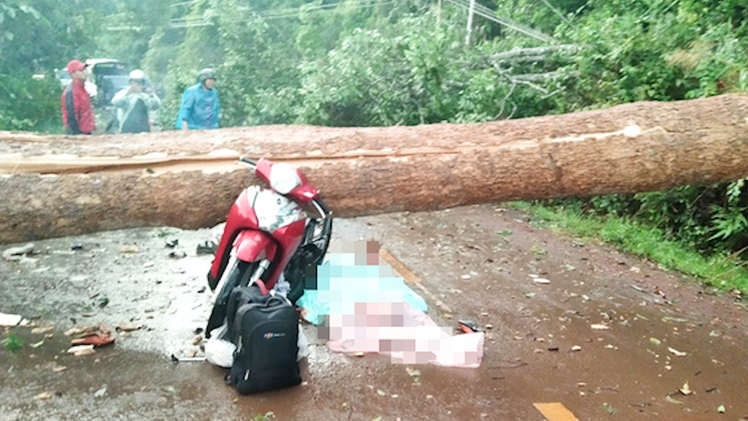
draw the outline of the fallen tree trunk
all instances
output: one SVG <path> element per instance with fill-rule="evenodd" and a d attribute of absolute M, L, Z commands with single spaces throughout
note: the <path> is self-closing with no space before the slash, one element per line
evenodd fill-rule
<path fill-rule="evenodd" d="M 169 225 L 189 229 L 210 226 L 223 220 L 239 191 L 256 179 L 234 163 L 238 156 L 263 157 L 295 164 L 321 189 L 322 196 L 338 217 L 386 212 L 432 210 L 477 203 L 651 191 L 680 185 L 724 182 L 748 176 L 748 95 L 727 95 L 705 99 L 665 103 L 648 102 L 623 105 L 608 109 L 571 114 L 466 125 L 439 124 L 408 127 L 362 128 L 327 128 L 307 126 L 264 126 L 206 131 L 152 133 L 136 135 L 71 137 L 0 133 L 0 242 L 7 243 L 128 227 Z"/>

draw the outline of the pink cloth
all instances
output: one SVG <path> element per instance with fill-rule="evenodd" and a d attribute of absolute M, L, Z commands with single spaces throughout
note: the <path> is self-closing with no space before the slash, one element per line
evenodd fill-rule
<path fill-rule="evenodd" d="M 334 352 L 347 353 L 378 353 L 390 355 L 393 363 L 414 364 L 432 364 L 442 366 L 475 368 L 479 367 L 482 359 L 485 337 L 483 332 L 462 334 L 454 336 L 449 333 L 451 329 L 439 327 L 428 315 L 404 303 L 355 303 L 355 314 L 339 315 L 331 314 L 329 322 L 330 339 L 327 343 L 328 348 Z"/>

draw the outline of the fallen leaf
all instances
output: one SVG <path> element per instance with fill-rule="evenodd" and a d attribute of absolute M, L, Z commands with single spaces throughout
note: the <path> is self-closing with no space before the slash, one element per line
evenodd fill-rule
<path fill-rule="evenodd" d="M 532 280 L 534 281 L 532 282 L 539 284 L 550 284 L 550 280 L 543 278 L 536 278 Z"/>
<path fill-rule="evenodd" d="M 725 409 L 726 410 L 724 405 L 720 405 L 717 409 L 717 412 L 721 413 L 725 413 Z"/>
<path fill-rule="evenodd" d="M 656 345 L 661 345 L 661 341 L 659 339 L 652 337 L 649 338 L 649 339 L 651 343 L 655 344 Z"/>
<path fill-rule="evenodd" d="M 175 388 L 172 386 L 166 386 L 161 388 L 162 391 L 168 393 L 172 394 L 176 394 L 177 392 L 176 388 Z"/>
<path fill-rule="evenodd" d="M 52 326 L 49 326 L 45 327 L 41 327 L 33 328 L 31 331 L 32 334 L 40 334 L 49 332 L 53 330 L 53 328 Z"/>
<path fill-rule="evenodd" d="M 688 382 L 687 382 L 683 384 L 683 386 L 678 390 L 684 395 L 689 395 L 693 393 L 693 391 L 691 390 Z"/>
<path fill-rule="evenodd" d="M 589 327 L 594 330 L 609 330 L 610 328 L 608 325 L 604 324 L 593 324 Z"/>
<path fill-rule="evenodd" d="M 677 356 L 682 357 L 687 355 L 687 352 L 682 352 L 675 349 L 671 347 L 668 347 L 668 351 Z"/>
<path fill-rule="evenodd" d="M 95 392 L 94 395 L 95 398 L 99 398 L 105 395 L 108 388 L 104 387 Z"/>
<path fill-rule="evenodd" d="M 607 403 L 603 403 L 603 408 L 607 413 L 612 415 L 617 413 L 617 410 Z"/>
<path fill-rule="evenodd" d="M 406 370 L 407 372 L 411 377 L 420 376 L 421 374 L 420 370 L 411 368 L 410 367 L 406 367 Z"/>
<path fill-rule="evenodd" d="M 383 390 L 379 389 L 377 390 L 377 394 L 381 396 L 385 396 L 386 394 Z"/>
<path fill-rule="evenodd" d="M 30 344 L 30 347 L 34 348 L 38 348 L 44 345 L 45 341 L 43 340 L 40 341 L 35 343 Z"/>

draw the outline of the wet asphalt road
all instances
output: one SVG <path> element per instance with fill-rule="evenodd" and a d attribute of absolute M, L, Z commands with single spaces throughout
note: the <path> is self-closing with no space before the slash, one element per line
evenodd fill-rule
<path fill-rule="evenodd" d="M 351 356 L 330 353 L 312 326 L 304 326 L 313 352 L 302 364 L 303 385 L 291 389 L 242 398 L 223 383 L 224 371 L 205 363 L 172 363 L 168 356 L 198 350 L 193 341 L 196 329 L 203 327 L 210 309 L 211 292 L 205 290 L 205 275 L 213 257 L 195 254 L 197 244 L 209 238 L 209 230 L 185 231 L 169 228 L 125 230 L 34 242 L 34 261 L 0 261 L 0 312 L 21 314 L 32 322 L 32 326 L 4 330 L 22 337 L 26 345 L 15 354 L 0 348 L 0 420 L 250 420 L 271 410 L 277 420 L 503 420 L 547 420 L 532 404 L 558 401 L 581 420 L 736 420 L 748 419 L 748 403 L 743 397 L 748 384 L 748 312 L 743 301 L 698 287 L 690 280 L 645 261 L 610 250 L 603 245 L 561 237 L 535 225 L 525 214 L 498 206 L 475 206 L 440 212 L 395 214 L 336 221 L 335 237 L 348 240 L 375 239 L 421 279 L 434 321 L 454 328 L 458 319 L 473 319 L 488 332 L 483 363 L 478 369 L 396 365 L 383 355 Z M 86 357 L 66 354 L 70 339 L 63 334 L 70 327 L 102 323 L 112 328 L 124 322 L 143 326 L 130 334 L 118 333 L 115 344 Z M 180 242 L 173 250 L 164 245 L 175 238 Z M 184 252 L 186 257 L 170 258 L 172 252 Z M 52 328 L 39 334 L 32 328 Z"/>

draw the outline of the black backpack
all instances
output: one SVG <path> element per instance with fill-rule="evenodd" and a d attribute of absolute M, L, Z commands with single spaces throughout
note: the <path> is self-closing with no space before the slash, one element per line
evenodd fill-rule
<path fill-rule="evenodd" d="M 297 361 L 298 347 L 298 313 L 293 305 L 284 297 L 270 294 L 263 296 L 256 285 L 247 287 L 237 287 L 231 293 L 227 308 L 227 317 L 228 339 L 235 344 L 237 348 L 234 354 L 234 362 L 225 383 L 235 387 L 240 394 L 251 394 L 293 386 L 302 383 Z"/>

